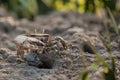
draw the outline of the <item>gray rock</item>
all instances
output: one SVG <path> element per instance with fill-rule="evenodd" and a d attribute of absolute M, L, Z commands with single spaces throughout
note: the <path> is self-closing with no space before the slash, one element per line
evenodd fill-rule
<path fill-rule="evenodd" d="M 42 63 L 39 57 L 40 56 L 36 54 L 38 53 L 33 52 L 33 50 L 30 50 L 30 51 L 27 56 L 26 59 L 28 64 L 33 66 L 37 66 L 42 65 Z"/>
<path fill-rule="evenodd" d="M 5 58 L 4 59 L 8 57 L 9 55 L 10 50 L 3 48 L 0 49 L 0 55 L 3 57 L 1 58 Z"/>
<path fill-rule="evenodd" d="M 15 63 L 17 59 L 17 57 L 12 55 L 9 55 L 6 60 L 6 61 L 11 63 Z"/>

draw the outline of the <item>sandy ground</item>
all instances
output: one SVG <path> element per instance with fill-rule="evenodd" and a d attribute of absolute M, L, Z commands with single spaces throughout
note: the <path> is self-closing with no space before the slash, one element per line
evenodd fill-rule
<path fill-rule="evenodd" d="M 86 37 L 90 41 L 100 55 L 108 62 L 110 62 L 108 53 L 100 38 L 99 39 L 99 34 L 101 34 L 105 32 L 103 28 L 102 20 L 94 15 L 92 14 L 79 14 L 75 12 L 57 12 L 57 11 L 50 14 L 42 16 L 37 16 L 34 21 L 29 21 L 25 19 L 19 20 L 17 20 L 12 17 L 0 17 L 0 80 L 78 80 L 79 77 L 81 72 L 82 72 L 86 69 L 84 64 L 88 64 L 87 65 L 86 67 L 90 66 L 95 60 L 96 62 L 96 58 L 92 51 L 85 45 Z M 16 60 L 17 59 L 16 54 L 16 46 L 14 43 L 14 38 L 18 35 L 28 33 L 33 33 L 36 27 L 37 33 L 41 33 L 44 28 L 46 30 L 44 31 L 52 36 L 56 36 L 58 35 L 62 37 L 67 41 L 68 49 L 64 51 L 61 52 L 61 56 L 59 58 L 55 58 L 55 61 L 51 69 L 41 68 L 36 67 L 34 66 L 30 66 L 26 63 L 21 63 Z M 112 44 L 112 52 L 115 60 L 116 66 L 116 80 L 120 80 L 120 61 L 119 63 L 120 57 L 119 52 L 120 42 L 120 38 L 114 34 L 114 32 L 111 28 L 110 30 L 112 34 L 111 36 L 112 38 L 111 46 Z M 91 80 L 103 80 L 100 74 L 100 71 L 101 67 L 99 68 L 93 72 L 91 72 L 90 79 Z M 84 49 L 83 51 L 79 50 L 81 45 Z M 54 59 L 54 55 L 47 55 L 52 57 Z M 112 26 L 109 22 L 109 20 L 107 25 Z M 82 56 L 83 56 L 84 54 L 85 60 L 84 60 Z"/>

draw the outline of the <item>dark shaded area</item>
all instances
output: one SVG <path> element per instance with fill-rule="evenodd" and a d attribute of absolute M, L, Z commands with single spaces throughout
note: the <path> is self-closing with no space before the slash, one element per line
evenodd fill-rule
<path fill-rule="evenodd" d="M 96 10 L 95 0 L 85 0 L 85 12 L 89 11 L 94 13 Z"/>
<path fill-rule="evenodd" d="M 41 58 L 42 65 L 38 65 L 39 68 L 50 69 L 52 69 L 55 61 L 55 59 L 53 59 L 53 56 L 48 55 L 50 54 L 42 54 L 44 55 L 40 55 L 40 60 Z"/>
<path fill-rule="evenodd" d="M 39 14 L 45 14 L 50 13 L 48 12 L 55 10 L 53 8 L 48 6 L 41 0 L 37 0 L 38 7 L 39 11 Z"/>

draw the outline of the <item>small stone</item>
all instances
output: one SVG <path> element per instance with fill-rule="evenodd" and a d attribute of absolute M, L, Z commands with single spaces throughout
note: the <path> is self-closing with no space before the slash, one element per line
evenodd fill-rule
<path fill-rule="evenodd" d="M 3 58 L 7 58 L 9 55 L 10 50 L 9 49 L 1 48 L 0 50 L 0 54 L 2 57 Z"/>
<path fill-rule="evenodd" d="M 6 61 L 11 63 L 15 63 L 17 59 L 16 60 L 16 56 L 11 55 L 7 57 Z"/>
<path fill-rule="evenodd" d="M 42 63 L 38 55 L 36 54 L 38 53 L 34 53 L 33 50 L 30 50 L 30 51 L 27 56 L 26 59 L 28 64 L 32 66 L 35 66 L 42 65 Z"/>

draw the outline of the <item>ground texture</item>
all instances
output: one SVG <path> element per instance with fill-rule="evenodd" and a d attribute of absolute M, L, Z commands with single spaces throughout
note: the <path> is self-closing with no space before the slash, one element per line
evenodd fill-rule
<path fill-rule="evenodd" d="M 64 13 L 56 11 L 47 15 L 41 16 L 37 16 L 34 21 L 29 21 L 25 19 L 20 20 L 16 20 L 12 17 L 6 17 L 8 16 L 0 17 L 0 80 L 78 80 L 81 72 L 85 70 L 85 66 L 90 66 L 96 59 L 95 55 L 93 53 L 85 43 L 86 39 L 90 39 L 89 40 L 95 48 L 100 55 L 109 63 L 110 61 L 108 57 L 109 57 L 109 55 L 99 36 L 99 34 L 101 34 L 105 32 L 103 28 L 102 20 L 94 15 L 92 14 L 79 14 L 75 12 L 68 12 Z M 33 33 L 35 28 L 36 28 L 37 32 L 41 33 L 43 29 L 44 29 L 46 33 L 51 34 L 49 35 L 54 36 L 58 35 L 62 37 L 67 41 L 68 49 L 64 51 L 61 52 L 61 54 L 60 58 L 55 59 L 55 63 L 54 63 L 52 68 L 50 69 L 39 68 L 32 66 L 30 66 L 26 63 L 21 63 L 16 61 L 17 57 L 16 56 L 16 46 L 14 43 L 14 38 L 18 35 L 28 33 Z M 119 53 L 120 49 L 119 50 L 120 44 L 120 37 L 115 35 L 113 29 L 110 28 L 111 33 L 112 33 L 111 37 L 112 39 L 111 43 L 112 47 L 112 52 L 115 60 L 116 66 L 116 80 L 120 80 L 120 57 Z M 90 79 L 93 80 L 103 80 L 100 74 L 101 67 L 99 68 L 93 72 L 91 72 Z M 108 19 L 107 23 L 111 28 L 112 26 L 109 20 Z M 84 49 L 82 52 L 80 49 L 81 45 Z M 85 59 L 82 57 L 84 54 Z M 53 54 L 52 57 L 54 57 Z"/>

